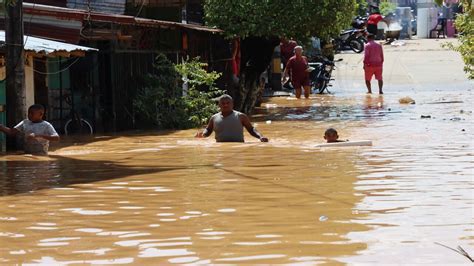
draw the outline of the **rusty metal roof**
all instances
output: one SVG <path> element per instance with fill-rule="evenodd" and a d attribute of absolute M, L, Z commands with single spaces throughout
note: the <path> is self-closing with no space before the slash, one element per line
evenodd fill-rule
<path fill-rule="evenodd" d="M 86 10 L 90 9 L 91 11 L 104 13 L 117 14 L 124 14 L 126 6 L 126 0 L 96 0 L 92 1 L 88 0 L 67 0 L 67 7 L 70 8 L 77 9 Z"/>
<path fill-rule="evenodd" d="M 66 55 L 66 56 L 71 55 L 80 56 L 84 54 L 84 52 L 91 51 L 98 51 L 98 49 L 88 47 L 59 42 L 30 36 L 25 36 L 25 43 L 24 50 L 30 52 L 34 52 L 35 54 L 39 54 L 49 56 L 53 56 L 56 54 L 63 56 Z M 0 31 L 0 43 L 5 43 L 5 31 Z"/>
<path fill-rule="evenodd" d="M 95 22 L 106 22 L 123 25 L 131 25 L 147 27 L 176 28 L 203 31 L 213 33 L 218 33 L 222 32 L 221 30 L 204 26 L 167 21 L 142 18 L 132 16 L 102 13 L 96 12 L 90 12 L 83 10 L 74 9 L 27 3 L 23 3 L 24 13 L 36 16 L 42 16 L 53 17 L 57 19 L 68 20 L 74 20 L 84 22 L 92 21 Z"/>

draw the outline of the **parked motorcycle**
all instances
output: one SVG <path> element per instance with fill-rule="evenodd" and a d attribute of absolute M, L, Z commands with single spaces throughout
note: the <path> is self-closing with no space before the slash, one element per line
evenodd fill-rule
<path fill-rule="evenodd" d="M 361 53 L 364 49 L 364 43 L 365 29 L 349 29 L 351 30 L 346 30 L 342 32 L 338 38 L 334 39 L 334 43 L 333 44 L 335 48 L 336 51 L 340 51 L 348 47 L 352 50 L 357 53 Z"/>
<path fill-rule="evenodd" d="M 332 75 L 332 71 L 333 71 L 335 67 L 335 63 L 343 60 L 339 59 L 335 61 L 332 61 L 325 57 L 321 56 L 318 58 L 318 62 L 310 62 L 308 71 L 310 78 L 310 83 L 313 93 L 317 93 L 321 94 L 325 91 L 329 92 L 328 87 L 331 87 L 330 83 Z"/>
<path fill-rule="evenodd" d="M 367 17 L 357 16 L 352 20 L 351 25 L 354 29 L 365 29 L 366 27 L 368 17 L 367 19 Z"/>

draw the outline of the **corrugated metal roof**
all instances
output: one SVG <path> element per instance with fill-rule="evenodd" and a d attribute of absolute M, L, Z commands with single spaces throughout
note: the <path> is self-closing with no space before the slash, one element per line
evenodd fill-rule
<path fill-rule="evenodd" d="M 33 52 L 45 55 L 52 55 L 56 53 L 70 53 L 92 51 L 98 51 L 98 49 L 88 47 L 59 42 L 30 36 L 25 36 L 25 41 L 26 41 L 24 49 L 27 51 Z M 5 42 L 5 31 L 0 31 L 0 42 Z"/>
<path fill-rule="evenodd" d="M 142 18 L 131 16 L 113 14 L 109 14 L 97 12 L 91 12 L 75 9 L 41 5 L 36 4 L 36 5 L 28 3 L 23 3 L 24 13 L 39 16 L 51 16 L 58 19 L 69 20 L 75 20 L 83 22 L 91 21 L 102 22 L 106 22 L 125 25 L 133 25 L 147 27 L 181 28 L 186 29 L 216 33 L 223 32 L 219 29 L 211 28 L 205 26 L 186 24 L 175 22 Z"/>
<path fill-rule="evenodd" d="M 69 8 L 85 10 L 90 10 L 94 12 L 98 12 L 114 14 L 124 14 L 125 10 L 126 0 L 92 0 L 94 1 L 86 0 L 67 0 L 67 7 Z"/>

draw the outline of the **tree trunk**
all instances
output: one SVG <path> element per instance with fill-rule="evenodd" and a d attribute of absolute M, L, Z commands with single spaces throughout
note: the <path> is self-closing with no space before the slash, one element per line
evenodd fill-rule
<path fill-rule="evenodd" d="M 234 92 L 235 108 L 240 111 L 249 114 L 255 105 L 257 98 L 259 87 L 260 76 L 269 66 L 275 46 L 279 45 L 279 38 L 273 38 L 269 39 L 258 37 L 250 37 L 243 40 L 241 44 L 241 72 L 238 92 Z"/>
<path fill-rule="evenodd" d="M 26 117 L 26 97 L 25 84 L 23 34 L 23 25 L 22 0 L 18 0 L 14 5 L 7 5 L 6 10 L 5 28 L 6 40 L 6 76 L 7 122 L 8 126 L 12 127 Z M 9 140 L 9 147 L 15 147 L 15 141 L 13 140 Z"/>

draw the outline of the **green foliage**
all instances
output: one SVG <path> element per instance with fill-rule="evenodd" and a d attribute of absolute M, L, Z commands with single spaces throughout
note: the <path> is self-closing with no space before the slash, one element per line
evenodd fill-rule
<path fill-rule="evenodd" d="M 356 15 L 362 16 L 366 16 L 367 14 L 368 3 L 367 0 L 356 0 L 356 5 L 355 9 L 356 11 Z"/>
<path fill-rule="evenodd" d="M 213 98 L 223 93 L 214 86 L 215 80 L 221 76 L 215 72 L 208 73 L 204 68 L 206 64 L 201 63 L 196 59 L 174 66 L 164 55 L 159 54 L 154 63 L 155 73 L 147 75 L 145 79 L 145 86 L 137 91 L 133 103 L 139 121 L 148 126 L 155 126 L 164 129 L 179 129 L 196 127 L 206 123 L 208 118 L 218 110 Z M 189 87 L 187 94 L 183 96 L 182 87 L 177 83 L 179 75 L 185 77 Z"/>
<path fill-rule="evenodd" d="M 249 36 L 264 37 L 290 37 L 299 40 L 305 40 L 312 36 L 317 36 L 322 39 L 326 39 L 337 33 L 342 29 L 350 24 L 356 5 L 356 0 L 320 0 L 316 1 L 312 0 L 300 0 L 296 1 L 280 0 L 206 0 L 204 6 L 206 23 L 211 26 L 215 26 L 221 28 L 230 37 L 238 36 L 244 38 Z"/>
<path fill-rule="evenodd" d="M 455 23 L 457 29 L 460 34 L 458 40 L 459 38 L 460 45 L 456 46 L 451 43 L 447 44 L 446 46 L 458 52 L 462 55 L 465 65 L 464 70 L 468 75 L 469 79 L 474 79 L 474 11 L 471 0 L 462 0 L 461 3 L 463 5 L 464 13 L 457 16 Z"/>
<path fill-rule="evenodd" d="M 178 76 L 171 62 L 162 54 L 161 54 L 156 57 L 154 65 L 155 71 L 153 74 L 148 74 L 145 78 L 145 86 L 137 91 L 134 99 L 133 104 L 138 114 L 139 114 L 138 119 L 147 124 L 157 126 L 160 128 L 180 128 L 182 118 L 184 115 L 182 111 L 181 91 L 177 84 L 177 80 Z"/>
<path fill-rule="evenodd" d="M 396 4 L 391 2 L 387 0 L 383 0 L 385 1 L 381 1 L 379 6 L 380 12 L 383 16 L 385 16 L 395 11 L 397 6 Z"/>
<path fill-rule="evenodd" d="M 185 96 L 183 96 L 185 112 L 187 115 L 188 119 L 187 123 L 192 127 L 199 126 L 205 124 L 211 115 L 219 111 L 214 99 L 223 94 L 223 91 L 218 89 L 215 85 L 215 81 L 222 75 L 214 71 L 208 73 L 205 69 L 208 65 L 205 63 L 199 62 L 199 57 L 191 60 L 175 66 L 176 71 L 183 77 L 183 82 L 186 82 L 188 86 L 188 90 Z"/>

